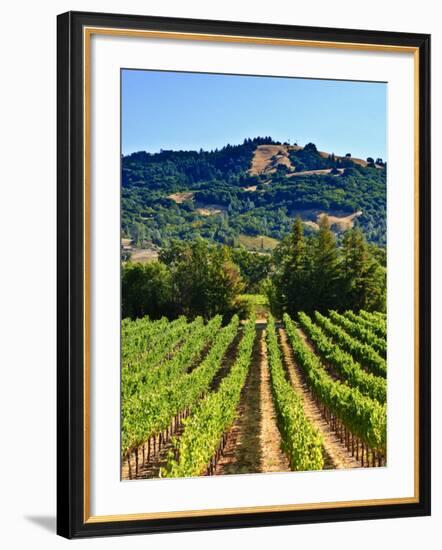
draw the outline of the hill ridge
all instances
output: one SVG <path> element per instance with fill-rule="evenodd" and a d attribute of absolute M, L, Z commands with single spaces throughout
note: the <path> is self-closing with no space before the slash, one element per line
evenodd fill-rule
<path fill-rule="evenodd" d="M 339 233 L 356 225 L 362 228 L 368 240 L 379 245 L 386 245 L 386 165 L 345 156 L 338 156 L 319 151 L 312 142 L 302 146 L 276 142 L 270 136 L 243 140 L 241 145 L 229 145 L 213 151 L 163 151 L 156 153 L 139 152 L 122 157 L 122 236 L 142 246 L 162 247 L 174 240 L 191 240 L 200 237 L 211 242 L 233 245 L 241 234 L 253 238 L 259 236 L 279 240 L 289 232 L 296 215 L 306 223 L 307 232 L 315 231 L 320 216 L 326 213 L 333 218 L 335 231 Z"/>

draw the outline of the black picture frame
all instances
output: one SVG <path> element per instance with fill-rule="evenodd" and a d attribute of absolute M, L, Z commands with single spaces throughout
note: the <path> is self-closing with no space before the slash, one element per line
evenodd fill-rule
<path fill-rule="evenodd" d="M 76 12 L 69 12 L 58 16 L 57 63 L 57 141 L 58 218 L 57 259 L 58 280 L 57 293 L 58 308 L 57 319 L 58 366 L 57 380 L 57 533 L 68 538 L 212 529 L 217 529 L 418 516 L 430 515 L 430 36 L 426 34 L 403 33 L 203 20 Z M 93 522 L 86 517 L 84 434 L 85 409 L 84 340 L 84 238 L 85 218 L 83 189 L 84 167 L 84 119 L 83 52 L 85 27 L 97 27 L 258 37 L 338 43 L 415 47 L 419 61 L 419 174 L 418 234 L 419 250 L 419 353 L 419 499 L 412 503 L 286 511 L 274 511 L 237 514 L 233 513 L 207 516 Z"/>

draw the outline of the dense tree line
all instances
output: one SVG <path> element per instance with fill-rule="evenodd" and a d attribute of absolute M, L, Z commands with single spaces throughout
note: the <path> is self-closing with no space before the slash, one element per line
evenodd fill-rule
<path fill-rule="evenodd" d="M 277 144 L 270 136 L 245 139 L 241 145 L 232 145 L 228 144 L 223 148 L 210 151 L 180 151 L 162 150 L 158 153 L 150 153 L 143 151 L 133 153 L 122 158 L 122 184 L 124 188 L 136 187 L 147 182 L 157 188 L 176 182 L 181 186 L 201 182 L 219 179 L 227 181 L 237 182 L 236 175 L 249 169 L 254 151 L 259 144 Z M 166 181 L 162 178 L 172 178 L 172 180 Z"/>
<path fill-rule="evenodd" d="M 359 309 L 385 311 L 386 303 L 386 269 L 381 263 L 381 256 L 377 257 L 373 252 L 373 248 L 368 245 L 361 230 L 357 228 L 349 230 L 345 233 L 340 246 L 330 227 L 328 216 L 322 216 L 319 231 L 313 236 L 305 237 L 302 223 L 298 218 L 295 222 L 292 231 L 280 244 L 274 254 L 274 272 L 266 284 L 266 289 L 273 312 L 280 315 L 284 312 L 294 315 L 299 311 L 312 312 L 316 310 L 323 312 L 332 309 L 339 311 Z"/>
<path fill-rule="evenodd" d="M 237 298 L 245 290 L 245 284 L 241 278 L 238 266 L 232 260 L 230 250 L 226 247 L 212 246 L 200 239 L 191 243 L 175 243 L 160 253 L 160 260 L 143 264 L 129 262 L 123 265 L 122 278 L 122 316 L 135 318 L 147 315 L 154 319 L 164 316 L 175 318 L 182 314 L 190 318 L 200 316 L 208 319 L 221 313 L 226 319 L 239 312 L 242 307 Z"/>
<path fill-rule="evenodd" d="M 306 236 L 300 219 L 296 220 L 291 231 L 276 248 L 273 255 L 248 252 L 245 248 L 212 245 L 202 239 L 187 243 L 175 242 L 161 251 L 158 261 L 142 264 L 127 262 L 123 264 L 122 281 L 122 316 L 135 318 L 148 315 L 152 318 L 159 318 L 164 315 L 172 319 L 182 315 L 192 318 L 200 315 L 208 319 L 219 313 L 227 320 L 234 314 L 247 315 L 247 304 L 239 297 L 244 293 L 266 293 L 272 312 L 280 318 L 284 312 L 294 315 L 299 311 L 358 310 L 385 310 L 386 290 L 386 268 L 382 264 L 386 257 L 379 253 L 375 253 L 376 248 L 367 243 L 360 229 L 348 230 L 340 243 L 331 230 L 327 216 L 322 216 L 318 233 Z"/>

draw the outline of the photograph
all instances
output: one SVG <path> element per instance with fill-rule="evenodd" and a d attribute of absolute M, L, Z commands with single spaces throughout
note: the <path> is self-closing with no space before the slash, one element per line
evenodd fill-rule
<path fill-rule="evenodd" d="M 120 68 L 121 181 L 120 196 L 121 349 L 120 474 L 123 481 L 387 467 L 387 187 L 388 183 L 387 82 L 136 69 Z"/>

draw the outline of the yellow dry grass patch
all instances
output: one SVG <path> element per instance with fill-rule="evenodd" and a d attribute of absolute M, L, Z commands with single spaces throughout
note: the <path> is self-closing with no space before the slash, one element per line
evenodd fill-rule
<path fill-rule="evenodd" d="M 131 252 L 131 261 L 137 263 L 146 263 L 151 262 L 157 260 L 159 255 L 158 251 L 150 249 L 133 248 Z"/>
<path fill-rule="evenodd" d="M 167 199 L 168 198 L 174 201 L 175 203 L 180 204 L 184 203 L 185 201 L 193 199 L 194 193 L 192 192 L 179 192 L 167 196 Z"/>
<path fill-rule="evenodd" d="M 323 213 L 319 213 L 317 216 L 317 220 L 316 222 L 309 220 L 303 222 L 304 224 L 313 228 L 316 230 L 319 230 L 319 225 L 321 218 L 327 214 L 331 228 L 340 231 L 345 231 L 352 228 L 354 225 L 354 220 L 361 215 L 362 215 L 362 211 L 358 211 L 354 213 L 347 216 L 334 216 L 329 214 Z"/>
<path fill-rule="evenodd" d="M 279 241 L 273 238 L 265 236 L 249 236 L 241 233 L 238 237 L 238 242 L 242 245 L 251 250 L 273 250 L 278 245 Z"/>
<path fill-rule="evenodd" d="M 284 165 L 289 169 L 293 169 L 287 152 L 291 149 L 295 150 L 301 148 L 296 146 L 274 145 L 259 145 L 255 150 L 251 167 L 249 171 L 251 175 L 269 174 L 274 173 L 278 164 Z"/>
<path fill-rule="evenodd" d="M 319 175 L 324 174 L 328 174 L 333 170 L 331 169 L 319 169 L 315 170 L 311 170 L 295 172 L 291 174 L 287 174 L 287 177 L 291 178 L 292 177 L 297 177 L 301 176 L 319 174 Z M 341 174 L 344 170 L 342 169 L 338 169 Z"/>
<path fill-rule="evenodd" d="M 275 145 L 265 144 L 257 146 L 254 153 L 251 166 L 248 172 L 252 175 L 271 174 L 276 171 L 278 164 L 284 165 L 290 170 L 294 170 L 289 157 L 289 151 L 302 149 L 302 146 L 292 145 Z M 320 170 L 312 170 L 288 174 L 287 177 L 317 174 L 328 174 L 332 169 L 322 169 Z M 368 162 L 360 158 L 350 157 L 350 159 L 354 164 L 366 167 Z M 323 158 L 328 158 L 331 154 L 320 150 L 319 153 Z M 336 159 L 344 159 L 347 157 L 335 155 Z M 376 165 L 377 168 L 381 168 L 381 166 Z"/>
<path fill-rule="evenodd" d="M 206 217 L 216 215 L 221 213 L 222 211 L 221 209 L 217 208 L 197 208 L 196 211 L 201 215 Z"/>

